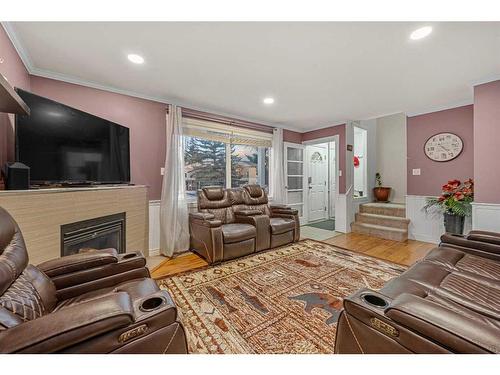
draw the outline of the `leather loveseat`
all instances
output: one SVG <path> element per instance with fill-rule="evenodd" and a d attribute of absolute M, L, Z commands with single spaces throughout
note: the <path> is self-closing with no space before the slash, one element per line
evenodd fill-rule
<path fill-rule="evenodd" d="M 159 289 L 145 265 L 145 259 L 140 252 L 118 255 L 114 249 L 95 250 L 48 261 L 36 267 L 28 264 L 28 256 L 23 237 L 17 224 L 5 210 L 0 207 L 0 353 L 187 353 L 187 348 L 184 329 L 177 319 L 176 307 L 168 293 Z"/>
<path fill-rule="evenodd" d="M 339 319 L 335 347 L 335 353 L 500 353 L 500 233 L 473 231 L 468 236 L 442 235 L 440 246 L 434 249 L 422 260 L 411 267 L 400 276 L 390 281 L 378 292 L 367 289 L 362 289 L 344 300 L 344 308 Z"/>
<path fill-rule="evenodd" d="M 297 211 L 282 205 L 269 205 L 266 192 L 258 185 L 247 185 L 242 188 L 224 189 L 220 187 L 205 187 L 198 192 L 198 212 L 190 214 L 189 222 L 191 239 L 190 244 L 191 249 L 206 259 L 208 263 L 212 264 L 284 245 L 299 240 L 300 236 L 300 225 Z"/>

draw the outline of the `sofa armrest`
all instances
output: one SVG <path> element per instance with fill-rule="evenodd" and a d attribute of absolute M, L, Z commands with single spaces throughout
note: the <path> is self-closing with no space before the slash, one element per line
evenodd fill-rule
<path fill-rule="evenodd" d="M 481 321 L 471 319 L 436 303 L 414 295 L 403 293 L 392 301 L 385 311 L 385 316 L 398 323 L 436 342 L 438 342 L 455 352 L 460 353 L 478 353 L 486 351 L 496 353 L 500 351 L 500 329 L 487 325 Z"/>
<path fill-rule="evenodd" d="M 218 227 L 222 225 L 222 221 L 220 220 L 215 219 L 215 215 L 214 215 L 210 213 L 196 212 L 198 213 L 190 213 L 189 216 L 189 220 L 191 223 L 196 225 L 200 225 L 212 228 Z"/>
<path fill-rule="evenodd" d="M 76 254 L 50 260 L 42 263 L 37 266 L 44 273 L 51 278 L 59 275 L 71 273 L 114 263 L 118 263 L 118 258 L 116 251 L 113 253 L 108 252 L 86 251 L 81 253 Z"/>
<path fill-rule="evenodd" d="M 195 213 L 189 213 L 189 217 L 193 219 L 204 220 L 211 220 L 215 219 L 215 215 L 207 212 L 197 212 Z"/>
<path fill-rule="evenodd" d="M 236 216 L 251 216 L 262 215 L 262 212 L 258 210 L 254 210 L 249 209 L 245 210 L 241 210 L 237 211 L 234 212 Z"/>
<path fill-rule="evenodd" d="M 294 215 L 298 215 L 298 210 L 289 208 L 285 209 L 274 209 L 271 211 L 273 215 L 276 214 L 283 214 Z"/>
<path fill-rule="evenodd" d="M 133 305 L 127 292 L 119 292 L 60 309 L 55 312 L 21 324 L 0 332 L 0 353 L 51 353 L 59 351 L 94 337 L 129 325 L 134 322 Z"/>
<path fill-rule="evenodd" d="M 298 210 L 294 209 L 291 208 L 285 205 L 280 205 L 282 204 L 276 205 L 278 204 L 274 204 L 269 206 L 271 211 L 271 215 L 278 214 L 298 215 Z"/>

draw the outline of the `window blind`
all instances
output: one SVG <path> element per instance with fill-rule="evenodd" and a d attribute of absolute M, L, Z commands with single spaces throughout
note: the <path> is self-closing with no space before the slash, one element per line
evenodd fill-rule
<path fill-rule="evenodd" d="M 272 147 L 272 134 L 262 132 L 239 128 L 213 122 L 186 118 L 183 121 L 183 134 L 192 137 L 197 137 L 219 142 L 253 146 L 258 147 Z"/>

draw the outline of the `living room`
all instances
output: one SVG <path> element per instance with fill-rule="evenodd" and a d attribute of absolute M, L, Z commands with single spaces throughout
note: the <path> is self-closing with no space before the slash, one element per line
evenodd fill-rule
<path fill-rule="evenodd" d="M 360 20 L 352 17 L 326 22 L 277 18 L 270 22 L 223 22 L 194 17 L 163 20 L 128 16 L 121 22 L 109 15 L 76 19 L 63 11 L 60 18 L 5 16 L 0 31 L 0 353 L 21 354 L 172 354 L 177 366 L 192 354 L 324 354 L 332 364 L 344 354 L 492 354 L 500 352 L 499 280 L 500 228 L 500 175 L 495 164 L 500 116 L 500 22 L 435 17 L 429 10 L 428 17 Z M 199 370 L 220 356 L 208 356 Z M 300 366 L 316 365 L 313 356 Z M 226 20 L 241 20 L 236 14 Z"/>

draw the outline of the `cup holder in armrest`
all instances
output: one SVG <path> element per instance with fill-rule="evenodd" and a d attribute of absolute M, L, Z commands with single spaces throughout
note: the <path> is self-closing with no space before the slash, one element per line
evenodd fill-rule
<path fill-rule="evenodd" d="M 133 258 L 137 256 L 137 253 L 127 253 L 123 255 L 122 258 L 123 259 L 129 259 Z"/>
<path fill-rule="evenodd" d="M 361 295 L 361 299 L 365 302 L 370 305 L 381 309 L 386 308 L 389 304 L 385 299 L 377 295 L 369 293 L 366 293 Z"/>
<path fill-rule="evenodd" d="M 154 296 L 156 297 L 152 297 L 148 298 L 142 302 L 140 306 L 140 310 L 144 312 L 150 312 L 155 310 L 159 308 L 164 305 L 165 305 L 166 301 L 164 297 Z"/>

